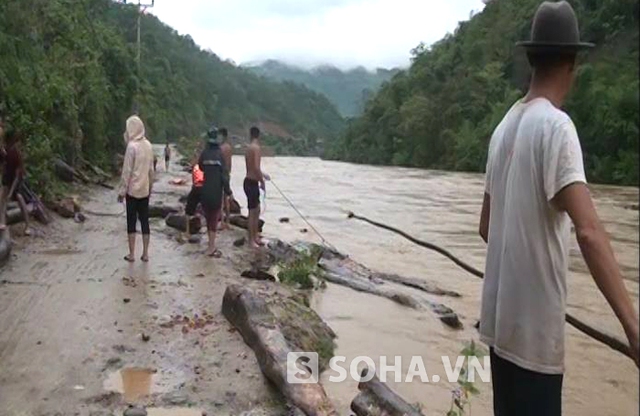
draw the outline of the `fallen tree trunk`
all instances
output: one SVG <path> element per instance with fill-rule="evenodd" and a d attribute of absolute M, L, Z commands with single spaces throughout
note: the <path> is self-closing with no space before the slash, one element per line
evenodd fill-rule
<path fill-rule="evenodd" d="M 181 209 L 179 207 L 167 205 L 159 204 L 154 204 L 149 206 L 149 218 L 165 218 L 169 215 L 178 213 Z"/>
<path fill-rule="evenodd" d="M 8 227 L 0 231 L 0 267 L 6 264 L 10 257 L 12 247 L 12 243 L 9 229 Z"/>
<path fill-rule="evenodd" d="M 22 211 L 19 207 L 11 209 L 6 212 L 6 224 L 9 225 L 17 224 L 17 223 L 25 221 L 25 219 L 23 215 Z M 27 204 L 27 210 L 28 214 L 33 214 L 34 209 L 32 204 Z"/>
<path fill-rule="evenodd" d="M 166 225 L 179 230 L 179 231 L 186 232 L 187 216 L 178 214 L 170 214 L 165 218 Z M 199 217 L 195 216 L 191 217 L 189 227 L 190 234 L 198 234 L 202 225 Z"/>
<path fill-rule="evenodd" d="M 441 296 L 462 297 L 458 292 L 442 289 L 422 279 L 405 277 L 393 274 L 379 273 L 375 273 L 371 276 L 375 279 L 385 280 L 423 291 L 427 293 Z"/>
<path fill-rule="evenodd" d="M 372 379 L 368 381 L 360 381 L 358 388 L 360 391 L 351 404 L 351 410 L 358 416 L 424 416 L 422 412 L 409 404 L 393 391 L 374 374 Z M 362 379 L 367 377 L 369 369 L 364 369 L 361 374 Z"/>
<path fill-rule="evenodd" d="M 229 221 L 232 225 L 248 230 L 248 218 L 242 215 L 233 215 L 235 216 L 230 216 Z M 259 231 L 262 232 L 264 222 L 261 218 L 259 221 Z"/>
<path fill-rule="evenodd" d="M 350 212 L 347 218 L 355 218 L 375 226 L 395 233 L 418 245 L 435 251 L 447 257 L 460 267 L 477 277 L 484 278 L 484 273 L 462 261 L 446 250 L 429 242 L 422 241 L 408 234 L 403 231 L 385 224 L 377 222 Z M 566 313 L 565 318 L 568 323 L 578 330 L 586 335 L 619 352 L 628 357 L 633 359 L 629 346 L 625 343 L 616 338 L 597 329 L 581 321 L 568 313 Z"/>
<path fill-rule="evenodd" d="M 344 256 L 331 253 L 325 252 L 320 259 L 318 265 L 326 271 L 324 278 L 328 281 L 348 287 L 358 291 L 365 292 L 389 299 L 404 306 L 410 307 L 414 309 L 422 309 L 426 306 L 445 324 L 454 329 L 461 329 L 463 325 L 454 311 L 448 307 L 411 294 L 401 292 L 386 284 L 379 279 L 375 279 L 375 274 L 365 267 Z"/>
<path fill-rule="evenodd" d="M 241 212 L 241 207 L 237 200 L 234 200 L 236 199 L 232 197 L 230 201 L 230 213 L 233 214 L 240 214 Z"/>
<path fill-rule="evenodd" d="M 225 317 L 240 333 L 245 341 L 254 351 L 262 372 L 279 390 L 291 404 L 309 416 L 333 416 L 337 415 L 322 386 L 318 383 L 295 384 L 287 382 L 287 375 L 289 370 L 287 364 L 287 355 L 291 351 L 274 315 L 270 311 L 265 301 L 248 290 L 236 285 L 229 285 L 226 290 L 223 299 L 222 312 Z M 298 375 L 306 370 L 296 368 Z M 312 375 L 307 372 L 307 377 Z"/>

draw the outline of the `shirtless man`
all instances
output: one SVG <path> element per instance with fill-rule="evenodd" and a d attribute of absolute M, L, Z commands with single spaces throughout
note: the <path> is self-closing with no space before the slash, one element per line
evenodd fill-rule
<path fill-rule="evenodd" d="M 248 224 L 250 247 L 257 248 L 263 244 L 260 238 L 259 229 L 260 203 L 260 188 L 265 190 L 265 180 L 269 180 L 269 176 L 261 171 L 261 161 L 260 130 L 256 127 L 250 128 L 250 143 L 246 150 L 245 157 L 247 173 L 244 182 L 244 189 L 247 199 L 249 214 Z"/>
<path fill-rule="evenodd" d="M 229 179 L 230 181 L 230 177 L 232 166 L 232 147 L 228 140 L 228 131 L 226 128 L 222 128 L 218 131 L 221 137 L 221 143 L 220 148 Z M 222 225 L 221 230 L 229 229 L 230 206 L 231 200 L 231 196 L 225 194 L 223 204 L 223 208 Z"/>

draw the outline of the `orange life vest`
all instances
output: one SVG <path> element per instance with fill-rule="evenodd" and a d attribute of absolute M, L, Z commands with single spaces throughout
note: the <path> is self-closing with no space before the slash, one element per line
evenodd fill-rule
<path fill-rule="evenodd" d="M 201 187 L 203 185 L 204 179 L 204 173 L 200 168 L 198 164 L 195 164 L 192 170 L 192 178 L 193 186 L 197 187 Z"/>

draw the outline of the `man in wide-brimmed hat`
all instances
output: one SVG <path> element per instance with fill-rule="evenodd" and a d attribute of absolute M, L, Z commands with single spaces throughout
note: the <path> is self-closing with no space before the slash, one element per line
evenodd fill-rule
<path fill-rule="evenodd" d="M 568 2 L 542 2 L 533 19 L 530 41 L 518 42 L 525 50 L 533 72 L 527 95 L 513 105 L 494 132 L 489 146 L 484 200 L 480 223 L 480 234 L 488 244 L 480 326 L 481 339 L 490 347 L 495 416 L 532 415 L 556 416 L 561 414 L 561 395 L 564 367 L 564 334 L 570 229 L 572 221 L 582 253 L 597 284 L 621 322 L 630 343 L 632 356 L 638 361 L 638 317 L 624 285 L 606 233 L 599 220 L 587 188 L 579 139 L 571 118 L 560 109 L 574 81 L 577 52 L 594 45 L 580 41 L 577 17 Z"/>

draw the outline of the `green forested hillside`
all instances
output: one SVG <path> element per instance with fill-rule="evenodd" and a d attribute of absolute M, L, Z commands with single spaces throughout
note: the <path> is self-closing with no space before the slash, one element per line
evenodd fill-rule
<path fill-rule="evenodd" d="M 200 134 L 212 121 L 242 131 L 254 122 L 270 122 L 297 137 L 316 139 L 334 137 L 343 126 L 343 119 L 325 97 L 296 84 L 270 82 L 219 58 L 214 54 L 200 49 L 191 38 L 182 36 L 152 15 L 142 17 L 142 70 L 139 80 L 136 73 L 135 52 L 137 8 L 107 0 L 1 0 L 0 5 L 0 110 L 11 124 L 24 130 L 28 137 L 25 147 L 29 175 L 44 188 L 48 177 L 51 155 L 59 155 L 71 163 L 79 155 L 97 164 L 108 165 L 116 152 L 122 151 L 124 122 L 134 107 L 137 83 L 140 83 L 140 115 L 147 124 L 149 139 L 159 141 Z"/>
<path fill-rule="evenodd" d="M 291 81 L 305 86 L 328 97 L 331 102 L 336 106 L 343 116 L 348 117 L 360 115 L 368 98 L 377 92 L 382 83 L 390 79 L 400 69 L 388 69 L 378 68 L 374 71 L 369 71 L 362 67 L 355 68 L 347 71 L 343 71 L 330 65 L 326 65 L 307 70 L 274 60 L 269 60 L 259 65 L 251 65 L 247 67 L 254 73 L 279 81 Z"/>
<path fill-rule="evenodd" d="M 455 32 L 430 47 L 419 46 L 414 50 L 411 68 L 394 76 L 367 105 L 364 115 L 350 122 L 346 132 L 327 152 L 327 157 L 362 163 L 385 164 L 483 172 L 488 142 L 492 131 L 509 107 L 526 89 L 529 74 L 525 54 L 514 47 L 515 41 L 528 38 L 531 19 L 540 1 L 535 0 L 488 1 L 484 10 L 469 21 L 461 23 Z M 638 22 L 639 4 L 637 0 L 572 0 L 572 4 L 578 15 L 584 38 L 599 45 L 594 51 L 582 57 L 575 88 L 565 107 L 576 124 L 582 143 L 589 181 L 638 185 L 638 134 L 639 130 L 638 67 Z"/>

